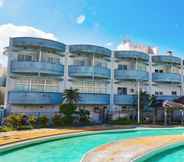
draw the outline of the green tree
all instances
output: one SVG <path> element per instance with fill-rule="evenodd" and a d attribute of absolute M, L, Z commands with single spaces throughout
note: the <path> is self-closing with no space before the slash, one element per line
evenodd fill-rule
<path fill-rule="evenodd" d="M 157 100 L 155 95 L 151 95 L 150 94 L 149 99 L 148 103 L 149 101 L 148 106 L 150 106 L 151 107 L 153 111 L 152 110 L 153 120 L 153 124 L 156 124 L 157 114 L 157 104 L 156 106 Z"/>
<path fill-rule="evenodd" d="M 146 106 L 147 105 L 148 105 L 149 96 L 146 92 L 141 90 L 140 92 L 140 96 L 139 101 L 140 99 L 140 106 L 139 104 L 140 108 L 140 122 L 143 123 L 143 120 L 144 110 Z"/>
<path fill-rule="evenodd" d="M 64 103 L 69 104 L 76 104 L 80 101 L 80 97 L 79 90 L 77 89 L 69 88 L 71 89 L 66 89 L 64 92 Z"/>
<path fill-rule="evenodd" d="M 64 105 L 63 103 L 60 107 L 60 113 L 64 114 L 64 117 L 62 118 L 64 126 L 65 125 L 69 125 L 73 124 L 74 119 L 74 115 L 76 112 L 77 106 L 76 106 L 80 99 L 80 95 L 78 89 L 74 89 L 70 88 L 71 89 L 66 89 L 64 92 Z"/>

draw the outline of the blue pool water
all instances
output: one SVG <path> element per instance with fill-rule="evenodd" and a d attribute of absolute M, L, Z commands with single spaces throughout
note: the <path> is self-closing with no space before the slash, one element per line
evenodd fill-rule
<path fill-rule="evenodd" d="M 145 160 L 144 162 L 184 162 L 184 145 L 174 148 L 172 148 L 167 150 L 167 149 L 164 151 L 159 152 L 161 153 L 156 154 L 153 156 Z"/>
<path fill-rule="evenodd" d="M 0 162 L 79 162 L 82 157 L 83 157 L 85 153 L 94 148 L 100 146 L 100 145 L 110 143 L 119 140 L 123 140 L 137 137 L 150 136 L 167 135 L 184 134 L 184 129 L 153 129 L 151 130 L 140 130 L 125 132 L 124 131 L 118 132 L 108 132 L 99 134 L 82 136 L 75 137 L 62 139 L 55 141 L 34 145 L 20 149 L 8 152 L 0 155 Z"/>

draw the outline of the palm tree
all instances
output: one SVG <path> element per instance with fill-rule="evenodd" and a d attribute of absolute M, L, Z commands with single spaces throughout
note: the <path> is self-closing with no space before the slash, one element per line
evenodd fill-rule
<path fill-rule="evenodd" d="M 71 88 L 69 89 L 65 89 L 64 93 L 64 97 L 62 98 L 64 98 L 64 102 L 68 104 L 77 104 L 80 100 L 80 96 L 79 91 L 80 90 Z"/>
<path fill-rule="evenodd" d="M 141 90 L 140 92 L 140 96 L 139 101 L 140 99 L 139 105 L 140 103 L 139 107 L 140 105 L 140 120 L 142 124 L 143 121 L 143 117 L 144 109 L 146 105 L 148 102 L 149 95 L 144 91 Z"/>
<path fill-rule="evenodd" d="M 149 99 L 148 103 L 149 101 L 148 106 L 152 107 L 153 111 L 152 114 L 153 112 L 153 124 L 157 123 L 156 122 L 157 114 L 157 107 L 156 103 L 157 105 L 157 100 L 155 95 L 151 95 L 150 94 Z"/>

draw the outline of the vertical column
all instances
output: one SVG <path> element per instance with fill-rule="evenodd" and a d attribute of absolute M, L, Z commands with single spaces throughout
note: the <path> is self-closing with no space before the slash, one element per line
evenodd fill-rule
<path fill-rule="evenodd" d="M 183 96 L 184 94 L 184 77 L 183 79 L 184 75 L 183 77 L 184 72 L 183 69 L 184 71 L 183 65 L 184 67 L 183 63 L 183 59 L 181 59 L 181 94 L 179 95 Z"/>
<path fill-rule="evenodd" d="M 67 44 L 66 46 L 64 60 L 64 89 L 68 89 L 69 88 L 68 85 L 68 63 L 69 51 L 69 47 Z"/>
<path fill-rule="evenodd" d="M 149 54 L 149 91 L 148 92 L 151 96 L 153 94 L 152 89 L 152 56 L 153 55 Z"/>
<path fill-rule="evenodd" d="M 110 67 L 111 71 L 111 75 L 110 86 L 111 86 L 110 93 L 110 111 L 113 111 L 114 105 L 114 51 L 112 51 L 111 54 L 111 69 Z"/>
<path fill-rule="evenodd" d="M 8 53 L 6 54 L 8 57 L 7 72 L 6 84 L 5 91 L 5 99 L 4 97 L 5 108 L 7 111 L 7 113 L 10 113 L 11 111 L 11 107 L 8 103 L 8 93 L 10 89 L 11 89 L 13 84 L 16 84 L 14 83 L 16 82 L 12 83 L 13 80 L 11 80 L 11 63 L 14 59 L 15 61 L 15 55 L 13 53 L 13 49 L 12 51 L 13 45 L 12 38 L 10 38 L 9 41 L 9 46 L 7 50 L 4 52 Z"/>
<path fill-rule="evenodd" d="M 140 121 L 140 81 L 138 81 L 137 84 L 137 95 L 138 93 L 137 98 L 137 121 L 139 125 Z"/>
<path fill-rule="evenodd" d="M 92 70 L 93 68 L 92 75 L 92 79 L 94 83 L 95 68 L 95 61 L 94 52 L 92 55 Z"/>

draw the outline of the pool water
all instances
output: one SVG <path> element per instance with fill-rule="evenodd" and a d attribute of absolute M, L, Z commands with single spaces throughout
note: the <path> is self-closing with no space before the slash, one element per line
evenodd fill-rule
<path fill-rule="evenodd" d="M 184 129 L 153 129 L 149 130 L 139 130 L 126 132 L 122 131 L 116 132 L 107 132 L 98 134 L 81 136 L 69 138 L 62 139 L 54 141 L 31 146 L 16 150 L 5 153 L 0 155 L 0 162 L 80 162 L 81 159 L 84 155 L 86 153 L 90 150 L 103 144 L 111 143 L 118 140 L 122 140 L 139 137 L 150 136 L 167 135 L 184 134 Z"/>
<path fill-rule="evenodd" d="M 145 162 L 184 162 L 184 145 L 180 146 L 175 148 L 169 149 L 165 151 L 163 151 L 151 157 L 144 161 Z"/>

